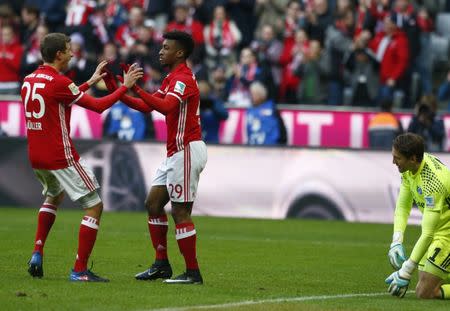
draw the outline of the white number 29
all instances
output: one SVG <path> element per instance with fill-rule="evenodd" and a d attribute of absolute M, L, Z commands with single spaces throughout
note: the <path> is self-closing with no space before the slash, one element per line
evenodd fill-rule
<path fill-rule="evenodd" d="M 28 82 L 24 82 L 22 88 L 26 88 L 26 93 L 24 103 L 25 114 L 27 118 L 29 118 L 33 117 L 37 119 L 42 118 L 45 113 L 45 103 L 44 99 L 36 90 L 45 88 L 45 84 L 43 83 L 34 83 L 32 88 L 30 83 Z M 32 101 L 37 100 L 39 103 L 40 107 L 38 112 L 33 111 L 33 112 L 28 111 L 27 108 L 28 102 L 30 98 L 30 92 L 31 94 L 31 99 Z"/>

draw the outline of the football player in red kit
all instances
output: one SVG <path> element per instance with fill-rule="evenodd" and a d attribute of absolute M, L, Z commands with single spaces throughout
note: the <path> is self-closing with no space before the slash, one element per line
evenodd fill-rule
<path fill-rule="evenodd" d="M 162 48 L 159 54 L 161 64 L 169 67 L 170 72 L 164 80 L 159 90 L 152 95 L 137 87 L 133 88 L 141 99 L 128 96 L 122 96 L 121 100 L 133 108 L 147 113 L 154 109 L 166 116 L 167 132 L 167 156 L 158 169 L 152 182 L 152 186 L 145 203 L 148 213 L 148 226 L 153 246 L 156 253 L 154 262 L 149 269 L 136 275 L 136 279 L 143 280 L 165 279 L 164 283 L 175 284 L 202 284 L 203 280 L 198 265 L 196 253 L 196 231 L 191 215 L 193 204 L 197 191 L 199 177 L 207 162 L 206 144 L 202 141 L 199 110 L 199 91 L 195 77 L 185 61 L 193 51 L 194 43 L 192 37 L 184 32 L 175 31 L 165 33 Z M 172 272 L 167 253 L 167 242 L 168 220 L 164 207 L 170 200 L 171 211 L 176 227 L 176 238 L 180 251 L 184 257 L 186 266 L 185 272 L 171 280 Z M 116 89 L 112 76 L 104 79 L 110 90 Z"/>
<path fill-rule="evenodd" d="M 29 262 L 28 272 L 34 277 L 43 277 L 43 250 L 46 239 L 55 219 L 57 210 L 66 192 L 73 201 L 77 201 L 86 211 L 80 225 L 78 243 L 78 250 L 74 267 L 70 275 L 70 281 L 88 281 L 105 282 L 109 280 L 98 276 L 87 269 L 87 262 L 94 245 L 96 238 L 103 206 L 97 190 L 99 185 L 92 171 L 83 163 L 74 147 L 70 135 L 70 127 L 71 107 L 75 104 L 100 113 L 114 104 L 143 75 L 142 69 L 133 64 L 124 76 L 124 84 L 110 95 L 100 98 L 95 98 L 85 93 L 90 86 L 102 79 L 105 74 L 101 73 L 107 62 L 100 63 L 90 80 L 78 87 L 68 78 L 61 73 L 68 69 L 68 64 L 72 56 L 70 38 L 62 33 L 51 33 L 44 37 L 41 43 L 41 52 L 44 64 L 32 73 L 25 77 L 21 90 L 21 95 L 24 106 L 27 130 L 29 159 L 36 176 L 42 185 L 45 198 L 38 215 L 38 223 L 33 254 Z"/>

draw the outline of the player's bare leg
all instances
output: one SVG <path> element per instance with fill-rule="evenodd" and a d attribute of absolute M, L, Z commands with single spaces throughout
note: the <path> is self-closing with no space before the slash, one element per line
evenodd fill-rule
<path fill-rule="evenodd" d="M 166 280 L 165 283 L 172 284 L 203 284 L 203 280 L 199 268 L 196 255 L 196 232 L 194 224 L 191 217 L 193 202 L 172 202 L 172 216 L 176 225 L 176 237 L 179 248 L 185 260 L 186 268 L 186 272 L 173 279 Z"/>
<path fill-rule="evenodd" d="M 47 196 L 40 209 L 38 215 L 38 223 L 35 238 L 34 248 L 32 256 L 28 264 L 29 266 L 28 271 L 31 276 L 41 278 L 43 275 L 43 252 L 45 243 L 49 233 L 55 220 L 56 216 L 57 209 L 63 200 L 64 196 L 64 192 L 62 192 L 55 197 Z"/>
<path fill-rule="evenodd" d="M 93 282 L 108 282 L 109 280 L 101 277 L 88 270 L 87 265 L 88 261 L 96 240 L 100 220 L 103 209 L 103 203 L 101 202 L 91 207 L 85 209 L 85 213 L 80 226 L 78 244 L 78 249 L 74 268 L 70 276 L 70 281 Z"/>
<path fill-rule="evenodd" d="M 135 275 L 136 280 L 154 280 L 159 278 L 166 279 L 172 277 L 172 270 L 168 259 L 167 250 L 167 242 L 168 220 L 164 208 L 169 201 L 169 195 L 165 185 L 161 185 L 159 186 L 152 186 L 145 202 L 145 204 L 148 214 L 148 227 L 153 247 L 155 250 L 155 260 L 149 269 Z"/>
<path fill-rule="evenodd" d="M 441 286 L 443 283 L 442 279 L 430 273 L 423 271 L 419 271 L 419 279 L 418 283 L 416 287 L 416 296 L 421 299 L 425 299 L 442 298 Z"/>

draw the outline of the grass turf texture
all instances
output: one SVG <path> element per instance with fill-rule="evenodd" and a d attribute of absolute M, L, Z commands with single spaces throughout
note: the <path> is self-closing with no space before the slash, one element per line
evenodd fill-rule
<path fill-rule="evenodd" d="M 391 225 L 360 224 L 291 220 L 267 220 L 194 217 L 198 234 L 198 257 L 205 284 L 201 286 L 163 284 L 159 281 L 147 282 L 134 280 L 134 274 L 146 269 L 152 262 L 153 252 L 148 234 L 145 213 L 105 213 L 101 222 L 100 230 L 91 259 L 94 263 L 93 270 L 101 276 L 110 278 L 111 283 L 72 283 L 68 281 L 69 272 L 73 265 L 76 251 L 78 231 L 82 211 L 60 210 L 45 248 L 44 279 L 32 279 L 27 272 L 27 262 L 31 254 L 36 225 L 37 210 L 0 208 L 0 268 L 0 310 L 145 310 L 231 303 L 288 298 L 386 292 L 385 278 L 391 271 L 386 254 L 391 236 Z M 383 294 L 370 297 L 318 298 L 302 301 L 281 301 L 221 308 L 221 310 L 351 310 L 448 310 L 449 302 L 440 300 L 428 301 L 417 300 L 412 292 L 402 300 Z M 184 271 L 184 262 L 175 241 L 173 221 L 169 226 L 168 247 L 174 275 Z M 406 248 L 409 253 L 421 230 L 417 227 L 410 227 L 406 235 Z M 410 289 L 414 288 L 417 280 L 414 276 Z"/>

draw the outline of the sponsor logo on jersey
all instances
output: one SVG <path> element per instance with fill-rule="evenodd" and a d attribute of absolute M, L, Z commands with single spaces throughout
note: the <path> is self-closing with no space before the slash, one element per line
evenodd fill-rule
<path fill-rule="evenodd" d="M 434 208 L 435 205 L 434 198 L 433 196 L 426 196 L 425 199 L 426 207 L 430 208 Z"/>
<path fill-rule="evenodd" d="M 422 195 L 422 190 L 418 185 L 417 189 L 417 193 L 420 195 Z"/>
<path fill-rule="evenodd" d="M 179 94 L 183 95 L 185 90 L 186 86 L 183 82 L 179 81 L 177 81 L 174 88 L 174 91 L 179 93 Z"/>
<path fill-rule="evenodd" d="M 73 95 L 77 95 L 81 92 L 80 91 L 77 86 L 73 83 L 71 83 L 68 87 L 70 91 L 71 91 Z"/>

